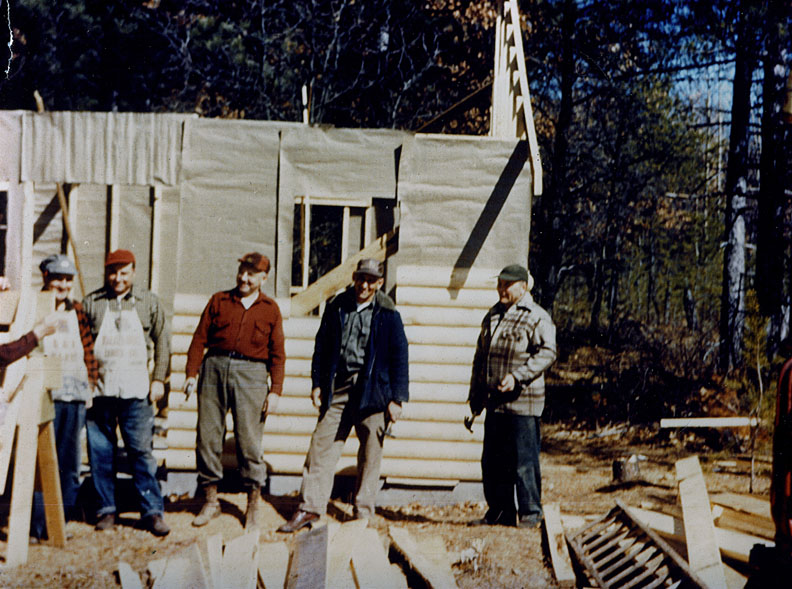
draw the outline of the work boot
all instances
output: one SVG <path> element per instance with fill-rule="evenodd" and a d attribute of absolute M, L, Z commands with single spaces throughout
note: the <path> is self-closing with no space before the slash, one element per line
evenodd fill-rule
<path fill-rule="evenodd" d="M 255 527 L 260 527 L 262 516 L 262 508 L 260 504 L 261 494 L 261 490 L 260 485 L 256 484 L 248 488 L 248 497 L 244 529 L 251 529 Z"/>
<path fill-rule="evenodd" d="M 206 485 L 204 488 L 205 500 L 200 512 L 192 522 L 192 526 L 199 527 L 206 525 L 214 518 L 220 515 L 221 511 L 217 494 L 217 485 Z"/>

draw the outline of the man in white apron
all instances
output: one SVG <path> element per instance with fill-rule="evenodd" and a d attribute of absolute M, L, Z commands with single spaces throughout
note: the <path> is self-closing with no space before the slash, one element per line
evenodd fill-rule
<path fill-rule="evenodd" d="M 113 528 L 116 519 L 114 459 L 117 445 L 116 426 L 120 429 L 139 502 L 142 527 L 155 535 L 164 536 L 170 531 L 163 518 L 164 508 L 160 487 L 155 475 L 157 466 L 152 450 L 154 412 L 151 406 L 164 396 L 164 383 L 168 370 L 170 347 L 164 312 L 156 295 L 145 289 L 133 286 L 135 271 L 135 258 L 131 251 L 117 250 L 108 254 L 105 264 L 105 286 L 87 296 L 82 303 L 91 322 L 100 374 L 99 390 L 92 406 L 87 413 L 87 438 L 92 477 L 99 499 L 97 531 Z M 148 366 L 150 356 L 153 361 L 153 372 L 150 377 Z"/>
<path fill-rule="evenodd" d="M 45 355 L 59 359 L 62 377 L 61 386 L 51 391 L 55 412 L 54 426 L 63 504 L 67 520 L 75 518 L 75 508 L 79 487 L 79 474 L 81 461 L 80 442 L 80 432 L 85 423 L 86 404 L 91 401 L 92 391 L 98 384 L 98 364 L 93 352 L 93 340 L 90 323 L 80 303 L 71 300 L 70 295 L 76 271 L 75 266 L 67 256 L 59 254 L 46 257 L 39 266 L 42 273 L 45 291 L 51 291 L 55 294 L 56 312 L 59 319 L 56 331 L 42 340 Z M 31 537 L 38 539 L 46 537 L 46 530 L 42 494 L 36 492 L 31 530 Z"/>

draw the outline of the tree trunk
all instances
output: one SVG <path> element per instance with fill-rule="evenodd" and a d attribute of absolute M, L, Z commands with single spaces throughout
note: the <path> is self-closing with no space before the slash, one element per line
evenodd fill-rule
<path fill-rule="evenodd" d="M 764 63 L 762 130 L 762 146 L 760 162 L 760 189 L 758 207 L 757 252 L 757 268 L 756 289 L 762 314 L 776 319 L 771 322 L 771 326 L 781 325 L 776 317 L 780 315 L 785 296 L 784 282 L 786 257 L 784 238 L 784 189 L 786 177 L 785 156 L 783 147 L 785 127 L 783 123 L 781 113 L 786 93 L 784 50 L 789 38 L 782 31 L 784 3 L 769 2 L 767 6 L 766 23 L 766 45 Z M 780 333 L 770 333 L 768 351 L 776 349 Z"/>
<path fill-rule="evenodd" d="M 726 208 L 724 265 L 721 300 L 720 333 L 720 358 L 721 368 L 725 373 L 740 363 L 744 327 L 745 255 L 746 222 L 745 215 L 748 178 L 750 100 L 752 74 L 755 64 L 752 47 L 748 47 L 751 36 L 746 32 L 748 27 L 743 22 L 737 45 L 732 104 L 729 152 L 726 179 Z"/>
<path fill-rule="evenodd" d="M 543 195 L 539 200 L 538 221 L 536 231 L 541 255 L 536 258 L 537 280 L 540 291 L 539 302 L 546 309 L 551 309 L 559 287 L 559 276 L 564 230 L 561 226 L 561 207 L 568 195 L 568 170 L 569 136 L 573 113 L 573 87 L 576 79 L 574 46 L 575 40 L 574 33 L 577 17 L 576 3 L 572 0 L 566 0 L 564 7 L 564 15 L 562 23 L 562 40 L 560 66 L 560 99 L 558 119 L 556 124 L 549 182 Z"/>

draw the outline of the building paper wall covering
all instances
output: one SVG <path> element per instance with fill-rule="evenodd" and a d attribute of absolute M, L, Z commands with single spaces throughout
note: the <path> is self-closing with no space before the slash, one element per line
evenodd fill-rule
<path fill-rule="evenodd" d="M 404 152 L 399 181 L 399 196 L 401 207 L 401 220 L 397 263 L 448 268 L 453 269 L 457 288 L 464 286 L 465 272 L 471 268 L 500 268 L 511 263 L 527 264 L 529 246 L 531 179 L 528 146 L 525 141 L 482 138 L 464 138 L 436 135 L 417 135 Z"/>
<path fill-rule="evenodd" d="M 275 262 L 279 134 L 278 125 L 266 122 L 210 119 L 199 119 L 186 122 L 181 192 L 178 255 L 179 265 L 177 289 L 180 293 L 207 294 L 234 287 L 238 259 L 247 252 L 259 251 Z M 265 290 L 271 297 L 274 293 L 275 273 L 271 273 Z"/>
<path fill-rule="evenodd" d="M 0 182 L 7 181 L 14 183 L 19 183 L 21 146 L 22 122 L 22 117 L 25 111 L 0 111 Z"/>

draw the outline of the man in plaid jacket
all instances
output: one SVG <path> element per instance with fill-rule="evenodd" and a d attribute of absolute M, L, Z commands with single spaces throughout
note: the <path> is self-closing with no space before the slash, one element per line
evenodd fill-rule
<path fill-rule="evenodd" d="M 534 281 L 525 268 L 519 265 L 509 265 L 499 273 L 497 287 L 499 302 L 490 309 L 483 320 L 475 354 L 468 402 L 475 416 L 487 409 L 482 459 L 482 479 L 488 510 L 484 519 L 477 523 L 534 527 L 539 525 L 543 517 L 541 502 L 541 481 L 539 461 L 540 441 L 540 417 L 544 408 L 545 392 L 544 373 L 556 358 L 555 327 L 549 314 L 533 301 L 530 292 Z M 514 501 L 516 487 L 517 507 Z"/>

